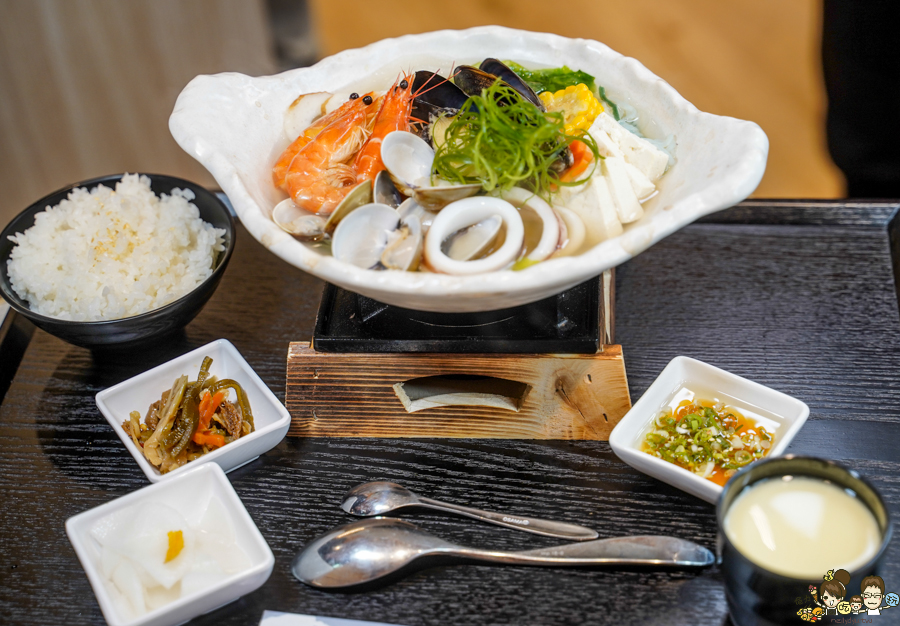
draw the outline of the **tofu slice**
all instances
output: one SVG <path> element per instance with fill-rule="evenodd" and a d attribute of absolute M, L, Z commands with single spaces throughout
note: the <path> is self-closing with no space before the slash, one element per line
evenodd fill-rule
<path fill-rule="evenodd" d="M 597 244 L 608 239 L 622 234 L 623 228 L 618 219 L 615 203 L 611 195 L 607 180 L 601 175 L 596 175 L 582 188 L 574 188 L 579 191 L 561 193 L 557 203 L 574 212 L 583 220 L 585 228 L 585 245 L 592 247 Z"/>
<path fill-rule="evenodd" d="M 604 157 L 625 157 L 622 151 L 612 139 L 607 132 L 597 126 L 596 121 L 587 132 L 594 139 L 597 144 L 599 154 Z"/>
<path fill-rule="evenodd" d="M 603 177 L 607 180 L 610 193 L 615 204 L 619 221 L 625 224 L 638 220 L 643 216 L 643 210 L 632 186 L 631 180 L 626 169 L 626 162 L 620 157 L 607 157 L 603 162 Z"/>
<path fill-rule="evenodd" d="M 668 155 L 645 139 L 641 138 L 624 128 L 611 116 L 604 112 L 597 117 L 588 132 L 596 139 L 594 134 L 595 128 L 606 133 L 623 154 L 625 161 L 631 164 L 641 171 L 649 180 L 655 181 L 661 177 L 668 164 Z"/>
<path fill-rule="evenodd" d="M 655 185 L 637 168 L 628 162 L 625 162 L 625 167 L 632 185 L 632 188 L 641 203 L 656 191 Z"/>

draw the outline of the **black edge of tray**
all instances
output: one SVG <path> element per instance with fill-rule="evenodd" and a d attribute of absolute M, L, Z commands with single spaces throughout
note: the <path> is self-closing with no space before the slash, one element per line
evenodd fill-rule
<path fill-rule="evenodd" d="M 23 316 L 10 309 L 0 325 L 0 404 L 9 388 L 23 357 L 27 347 L 35 330 L 35 326 Z"/>
<path fill-rule="evenodd" d="M 896 211 L 892 216 L 887 226 L 895 287 L 895 291 L 898 301 L 898 307 L 900 307 L 900 211 Z"/>
<path fill-rule="evenodd" d="M 602 278 L 597 276 L 557 295 L 531 304 L 493 311 L 466 313 L 439 313 L 418 311 L 388 305 L 326 283 L 317 315 L 313 339 L 313 347 L 320 352 L 360 353 L 367 352 L 390 353 L 547 353 L 592 354 L 597 352 L 600 342 L 600 295 Z"/>
<path fill-rule="evenodd" d="M 900 200 L 813 200 L 750 199 L 730 208 L 713 213 L 697 220 L 700 223 L 763 225 L 783 226 L 787 225 L 832 226 L 857 226 L 864 227 L 887 226 L 900 207 Z"/>

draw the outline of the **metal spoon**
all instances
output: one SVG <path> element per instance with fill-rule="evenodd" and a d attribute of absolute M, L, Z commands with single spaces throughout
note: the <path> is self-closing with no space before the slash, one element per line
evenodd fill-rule
<path fill-rule="evenodd" d="M 290 570 L 298 580 L 317 588 L 341 588 L 371 582 L 398 571 L 417 559 L 429 556 L 456 557 L 497 563 L 536 566 L 572 567 L 622 565 L 628 566 L 643 565 L 678 567 L 704 567 L 714 563 L 714 556 L 709 550 L 689 541 L 666 536 L 634 536 L 567 544 L 532 550 L 513 552 L 483 550 L 461 547 L 428 534 L 409 522 L 393 518 L 376 518 L 359 521 L 337 528 L 313 541 L 294 558 Z"/>
<path fill-rule="evenodd" d="M 421 507 L 459 514 L 501 526 L 520 530 L 540 535 L 577 541 L 596 539 L 599 535 L 596 531 L 582 526 L 528 517 L 490 512 L 439 501 L 419 496 L 402 486 L 393 482 L 377 481 L 359 485 L 350 490 L 345 496 L 341 508 L 349 514 L 364 517 L 383 515 L 404 507 Z"/>

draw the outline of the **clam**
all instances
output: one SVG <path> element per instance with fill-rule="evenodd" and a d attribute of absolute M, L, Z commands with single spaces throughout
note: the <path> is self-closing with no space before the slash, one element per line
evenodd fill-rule
<path fill-rule="evenodd" d="M 504 221 L 497 215 L 492 215 L 487 218 L 460 231 L 446 240 L 442 246 L 442 250 L 449 258 L 459 261 L 468 261 L 482 255 L 497 238 Z"/>
<path fill-rule="evenodd" d="M 394 208 L 399 207 L 405 199 L 391 179 L 387 170 L 381 170 L 375 177 L 372 189 L 374 203 L 385 204 Z"/>
<path fill-rule="evenodd" d="M 340 222 L 334 232 L 332 239 L 332 255 L 339 260 L 366 269 L 382 269 L 381 257 L 385 250 L 394 238 L 394 234 L 400 226 L 400 218 L 396 210 L 386 205 L 370 203 L 356 209 Z"/>
<path fill-rule="evenodd" d="M 326 107 L 333 94 L 326 92 L 315 92 L 298 96 L 289 107 L 285 114 L 284 121 L 284 131 L 288 138 L 293 139 L 299 137 L 314 120 L 326 113 Z"/>
<path fill-rule="evenodd" d="M 343 219 L 355 209 L 373 202 L 373 186 L 371 180 L 365 180 L 353 188 L 329 216 L 323 227 L 324 232 L 332 234 Z"/>
<path fill-rule="evenodd" d="M 304 210 L 297 205 L 289 198 L 278 203 L 274 208 L 272 214 L 273 221 L 283 230 L 299 238 L 312 241 L 320 239 L 325 235 L 326 220 L 322 217 Z"/>
<path fill-rule="evenodd" d="M 494 197 L 479 196 L 465 199 L 447 205 L 435 218 L 425 237 L 425 248 L 424 253 L 427 263 L 434 271 L 457 275 L 471 275 L 495 271 L 506 268 L 514 262 L 520 254 L 524 239 L 524 226 L 518 210 L 508 202 Z M 493 216 L 499 217 L 506 229 L 505 241 L 499 248 L 483 258 L 466 261 L 452 259 L 442 249 L 447 239 L 460 231 L 486 220 Z"/>
<path fill-rule="evenodd" d="M 481 184 L 456 184 L 438 180 L 436 184 L 432 184 L 432 170 L 434 158 L 434 151 L 423 139 L 412 133 L 404 131 L 393 131 L 382 140 L 381 153 L 382 160 L 392 179 L 403 194 L 411 196 L 425 208 L 436 211 L 450 203 L 477 194 L 481 189 Z"/>
<path fill-rule="evenodd" d="M 556 251 L 560 238 L 560 220 L 548 203 L 530 191 L 517 187 L 515 187 L 501 194 L 502 199 L 521 209 L 528 209 L 534 212 L 543 224 L 540 238 L 534 248 L 527 253 L 526 258 L 531 261 L 543 261 Z"/>
<path fill-rule="evenodd" d="M 421 224 L 423 233 L 427 232 L 437 214 L 428 210 L 420 204 L 413 198 L 408 198 L 397 209 L 402 221 L 411 216 L 415 216 Z"/>
<path fill-rule="evenodd" d="M 423 245 L 423 232 L 421 223 L 418 217 L 413 214 L 401 220 L 399 228 L 391 235 L 390 239 L 381 256 L 381 263 L 385 268 L 409 271 L 416 270 L 422 257 Z"/>
<path fill-rule="evenodd" d="M 371 203 L 358 208 L 344 218 L 339 224 L 332 237 L 332 254 L 337 259 L 365 269 L 379 269 L 416 270 L 422 257 L 423 243 L 423 232 L 420 219 L 415 215 L 408 215 L 402 218 L 396 209 L 386 205 L 377 203 Z"/>

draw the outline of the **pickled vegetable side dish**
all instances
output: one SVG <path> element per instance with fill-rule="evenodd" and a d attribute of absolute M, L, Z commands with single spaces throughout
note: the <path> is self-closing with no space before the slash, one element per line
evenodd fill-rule
<path fill-rule="evenodd" d="M 674 400 L 656 416 L 651 430 L 647 433 L 641 446 L 642 451 L 679 466 L 723 486 L 736 471 L 746 465 L 765 456 L 774 444 L 774 435 L 762 425 L 744 416 L 739 410 L 720 401 L 694 398 Z"/>
<path fill-rule="evenodd" d="M 253 432 L 254 428 L 253 417 L 245 391 L 236 381 L 229 379 L 218 380 L 208 372 L 213 360 L 207 356 L 203 361 L 197 379 L 189 382 L 187 374 L 178 378 L 170 389 L 163 392 L 161 398 L 150 406 L 142 424 L 139 411 L 131 411 L 129 421 L 123 422 L 122 426 L 152 465 L 164 474 Z M 237 397 L 233 400 L 228 400 L 231 392 Z"/>

